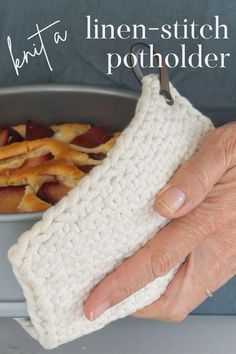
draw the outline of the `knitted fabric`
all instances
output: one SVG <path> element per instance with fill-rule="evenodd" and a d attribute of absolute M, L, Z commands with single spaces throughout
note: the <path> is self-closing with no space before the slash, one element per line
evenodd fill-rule
<path fill-rule="evenodd" d="M 116 144 L 102 164 L 93 169 L 72 191 L 57 204 L 45 212 L 41 221 L 37 222 L 32 229 L 21 235 L 17 242 L 9 251 L 9 259 L 12 264 L 15 275 L 23 289 L 30 319 L 19 321 L 27 331 L 47 349 L 52 349 L 59 345 L 99 329 L 110 322 L 132 313 L 155 301 L 164 293 L 178 266 L 166 275 L 158 278 L 147 286 L 124 301 L 105 312 L 101 317 L 94 321 L 87 320 L 83 314 L 83 303 L 93 288 L 120 263 L 139 249 L 169 222 L 153 210 L 153 204 L 156 194 L 163 188 L 179 166 L 191 157 L 198 147 L 206 133 L 213 128 L 212 123 L 197 110 L 171 86 L 171 93 L 175 103 L 171 106 L 166 103 L 164 97 L 159 94 L 160 84 L 157 75 L 148 75 L 143 78 L 142 94 L 138 102 L 135 115 L 128 127 L 122 132 Z"/>

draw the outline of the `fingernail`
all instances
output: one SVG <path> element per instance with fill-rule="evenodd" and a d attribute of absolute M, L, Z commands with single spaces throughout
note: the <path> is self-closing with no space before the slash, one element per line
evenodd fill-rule
<path fill-rule="evenodd" d="M 184 193 L 183 191 L 176 187 L 170 187 L 169 189 L 162 194 L 161 195 L 158 199 L 158 203 L 162 205 L 163 207 L 172 212 L 176 212 L 184 203 L 186 198 Z"/>
<path fill-rule="evenodd" d="M 108 309 L 110 308 L 110 304 L 107 300 L 102 303 L 96 308 L 91 311 L 89 315 L 89 320 L 92 321 L 96 320 L 99 317 Z"/>

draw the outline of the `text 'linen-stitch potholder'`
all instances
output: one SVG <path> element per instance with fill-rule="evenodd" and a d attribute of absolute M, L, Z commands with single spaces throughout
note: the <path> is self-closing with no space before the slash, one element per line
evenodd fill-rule
<path fill-rule="evenodd" d="M 29 334 L 38 340 L 44 348 L 50 349 L 101 328 L 112 321 L 132 313 L 159 298 L 165 291 L 177 268 L 170 271 L 167 275 L 160 277 L 121 303 L 106 311 L 101 317 L 94 321 L 87 320 L 83 314 L 83 303 L 92 289 L 121 262 L 140 248 L 160 230 L 168 221 L 153 210 L 154 197 L 166 184 L 177 168 L 193 155 L 207 132 L 213 128 L 212 123 L 198 111 L 171 85 L 170 89 L 174 104 L 167 104 L 169 91 L 162 88 L 167 85 L 164 74 L 160 81 L 157 75 L 145 75 L 142 80 L 142 92 L 138 102 L 135 114 L 130 124 L 121 134 L 116 143 L 102 164 L 93 169 L 72 191 L 57 204 L 45 212 L 41 221 L 35 224 L 32 229 L 21 235 L 17 243 L 9 250 L 9 259 L 12 264 L 14 273 L 23 290 L 30 319 L 18 320 Z M 160 85 L 161 80 L 165 83 Z"/>

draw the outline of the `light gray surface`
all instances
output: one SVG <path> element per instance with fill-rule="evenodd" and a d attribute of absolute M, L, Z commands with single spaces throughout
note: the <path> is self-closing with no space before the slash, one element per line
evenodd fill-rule
<path fill-rule="evenodd" d="M 0 354 L 44 354 L 46 353 L 59 354 L 65 353 L 70 354 L 236 354 L 236 343 L 235 339 L 236 331 L 236 317 L 230 316 L 195 316 L 189 318 L 184 322 L 180 324 L 175 324 L 163 323 L 155 321 L 147 321 L 130 318 L 118 321 L 108 326 L 100 331 L 51 351 L 45 351 L 32 339 L 26 334 L 14 320 L 4 319 L 0 319 Z"/>

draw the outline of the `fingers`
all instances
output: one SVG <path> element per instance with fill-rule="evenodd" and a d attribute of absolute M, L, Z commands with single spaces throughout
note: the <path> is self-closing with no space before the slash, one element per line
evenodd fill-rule
<path fill-rule="evenodd" d="M 209 288 L 213 291 L 213 290 L 207 280 L 208 279 L 207 270 L 208 272 L 207 263 L 207 259 L 206 252 L 196 249 L 191 252 L 191 253 L 185 262 L 178 271 L 173 280 L 168 287 L 166 293 L 158 300 L 149 306 L 141 310 L 134 314 L 136 317 L 145 318 L 150 318 L 149 315 L 153 319 L 171 322 L 182 322 L 190 312 L 197 306 L 207 298 L 206 289 Z"/>
<path fill-rule="evenodd" d="M 166 274 L 173 267 L 183 260 L 202 242 L 209 236 L 222 229 L 235 215 L 235 208 L 228 209 L 230 199 L 234 202 L 232 194 L 232 184 L 226 183 L 226 188 L 230 189 L 231 193 L 221 193 L 225 186 L 223 182 L 217 184 L 214 191 L 209 192 L 215 184 L 229 167 L 229 162 L 225 156 L 224 143 L 213 134 L 209 137 L 198 153 L 184 166 L 174 176 L 165 190 L 159 197 L 157 204 L 158 211 L 168 217 L 177 217 L 144 247 L 118 267 L 114 272 L 109 275 L 96 287 L 87 300 L 84 306 L 84 313 L 88 319 L 93 320 L 100 316 L 104 311 L 122 301 L 158 277 Z M 168 188 L 175 188 L 170 198 L 165 199 Z M 175 205 L 175 210 L 166 208 L 168 200 Z M 202 297 L 198 295 L 197 302 Z M 164 198 L 164 204 L 160 200 Z M 181 205 L 176 209 L 178 203 Z M 200 273 L 204 275 L 204 270 Z M 205 201 L 198 205 L 203 200 Z"/>
<path fill-rule="evenodd" d="M 159 232 L 157 236 L 147 243 L 148 244 L 123 263 L 112 273 L 109 275 L 96 287 L 87 300 L 84 306 L 84 311 L 85 315 L 88 319 L 93 320 L 100 316 L 104 311 L 120 302 L 146 285 L 158 277 L 167 274 L 170 269 L 175 266 L 181 261 L 201 242 L 211 233 L 215 231 L 216 224 L 210 225 L 208 221 L 213 219 L 210 211 L 204 210 L 204 217 L 203 219 L 200 211 L 198 211 L 199 207 L 195 211 L 182 218 L 176 219 Z M 219 216 L 216 215 L 216 219 L 219 220 Z"/>
<path fill-rule="evenodd" d="M 180 268 L 172 281 L 169 285 L 165 293 L 156 301 L 150 305 L 140 310 L 133 314 L 134 317 L 159 320 L 171 322 L 180 322 L 184 320 L 185 316 L 185 312 L 181 311 L 179 305 L 179 301 L 184 301 L 182 288 L 183 288 L 184 279 L 186 278 L 186 273 L 189 265 L 188 265 L 187 260 Z"/>
<path fill-rule="evenodd" d="M 167 186 L 163 189 L 157 197 L 155 204 L 156 210 L 162 215 L 171 219 L 185 215 L 202 202 L 207 194 L 227 169 L 227 160 L 225 154 L 226 149 L 225 144 L 226 139 L 219 139 L 219 129 L 216 129 L 213 133 L 209 134 L 199 151 L 184 165 L 180 168 L 169 182 Z"/>
<path fill-rule="evenodd" d="M 219 288 L 233 277 L 236 273 L 236 252 L 235 227 L 214 235 L 209 238 L 199 246 L 195 248 L 184 264 L 179 269 L 174 278 L 168 287 L 166 293 L 157 301 L 134 314 L 135 317 L 144 318 L 155 319 L 172 322 L 180 322 L 184 320 L 188 314 L 194 310 L 199 305 L 208 298 L 206 289 L 208 289 L 213 293 Z"/>

